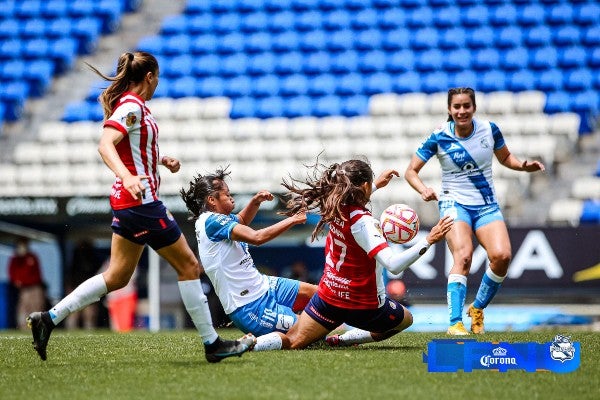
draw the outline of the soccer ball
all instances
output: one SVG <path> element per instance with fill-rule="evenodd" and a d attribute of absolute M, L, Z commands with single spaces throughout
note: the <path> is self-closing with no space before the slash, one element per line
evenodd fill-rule
<path fill-rule="evenodd" d="M 381 214 L 380 221 L 382 231 L 386 239 L 391 242 L 402 244 L 411 241 L 417 235 L 419 228 L 419 218 L 417 214 L 412 208 L 405 204 L 393 204 L 385 209 Z"/>

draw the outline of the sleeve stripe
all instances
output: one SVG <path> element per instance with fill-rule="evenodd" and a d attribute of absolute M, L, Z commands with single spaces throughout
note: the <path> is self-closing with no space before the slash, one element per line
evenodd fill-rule
<path fill-rule="evenodd" d="M 124 135 L 126 135 L 128 133 L 126 129 L 121 125 L 115 121 L 113 120 L 108 120 L 104 123 L 103 127 L 111 127 L 116 129 L 122 133 Z"/>
<path fill-rule="evenodd" d="M 390 246 L 386 243 L 388 242 L 384 242 L 372 249 L 368 254 L 368 255 L 370 258 L 374 258 L 378 252 L 379 253 L 382 249 L 389 247 Z"/>

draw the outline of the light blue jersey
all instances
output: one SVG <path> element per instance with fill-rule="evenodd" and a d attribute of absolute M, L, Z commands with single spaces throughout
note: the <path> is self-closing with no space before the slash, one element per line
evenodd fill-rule
<path fill-rule="evenodd" d="M 455 136 L 455 125 L 453 121 L 449 121 L 433 132 L 419 148 L 416 152 L 417 156 L 426 162 L 436 154 L 442 169 L 442 191 L 440 195 L 440 202 L 447 201 L 454 201 L 463 205 L 485 205 L 498 204 L 493 183 L 492 172 L 492 162 L 494 151 L 502 148 L 505 144 L 502 134 L 497 126 L 493 123 L 488 121 L 473 119 L 474 130 L 466 139 Z"/>

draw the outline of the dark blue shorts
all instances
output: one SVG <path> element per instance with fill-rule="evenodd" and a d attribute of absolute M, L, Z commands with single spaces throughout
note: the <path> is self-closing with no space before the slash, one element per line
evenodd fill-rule
<path fill-rule="evenodd" d="M 402 321 L 404 317 L 404 307 L 396 301 L 387 297 L 383 306 L 377 309 L 367 309 L 369 310 L 358 309 L 354 310 L 341 308 L 328 304 L 315 294 L 311 299 L 304 311 L 313 319 L 328 329 L 333 330 L 344 323 L 356 328 L 378 333 L 384 333 L 397 327 Z"/>
<path fill-rule="evenodd" d="M 147 244 L 155 250 L 168 246 L 176 242 L 180 237 L 182 233 L 174 218 L 161 201 L 156 201 L 151 203 L 120 210 L 113 210 L 113 218 L 111 226 L 114 233 L 119 235 L 135 243 L 142 245 Z"/>

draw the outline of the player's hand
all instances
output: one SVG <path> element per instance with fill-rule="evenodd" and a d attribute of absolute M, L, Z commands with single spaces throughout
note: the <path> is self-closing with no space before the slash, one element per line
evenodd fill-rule
<path fill-rule="evenodd" d="M 529 172 L 541 171 L 545 171 L 545 166 L 539 161 L 526 161 L 528 160 L 524 161 L 522 167 L 524 171 Z"/>
<path fill-rule="evenodd" d="M 454 219 L 450 216 L 446 216 L 441 219 L 438 222 L 431 230 L 427 236 L 426 239 L 430 244 L 434 244 L 444 238 L 447 232 L 449 232 L 453 225 Z"/>
<path fill-rule="evenodd" d="M 302 210 L 290 217 L 290 218 L 294 219 L 295 224 L 302 224 L 306 223 L 307 218 L 307 214 L 305 210 Z"/>
<path fill-rule="evenodd" d="M 425 201 L 439 200 L 438 199 L 438 197 L 436 193 L 432 188 L 428 187 L 421 193 L 421 198 Z"/>
<path fill-rule="evenodd" d="M 399 175 L 398 171 L 391 169 L 385 169 L 379 176 L 375 181 L 375 185 L 378 189 L 387 186 L 387 185 L 394 176 L 399 177 Z"/>
<path fill-rule="evenodd" d="M 129 175 L 123 179 L 123 186 L 133 197 L 137 199 L 141 199 L 145 194 L 146 187 L 141 180 L 147 180 L 151 177 L 144 175 Z"/>
<path fill-rule="evenodd" d="M 269 191 L 265 190 L 261 190 L 254 195 L 253 200 L 258 205 L 264 201 L 272 201 L 274 197 Z"/>
<path fill-rule="evenodd" d="M 179 171 L 181 166 L 180 161 L 177 159 L 170 157 L 166 156 L 162 156 L 161 161 L 162 165 L 169 169 L 171 173 L 175 173 Z"/>

